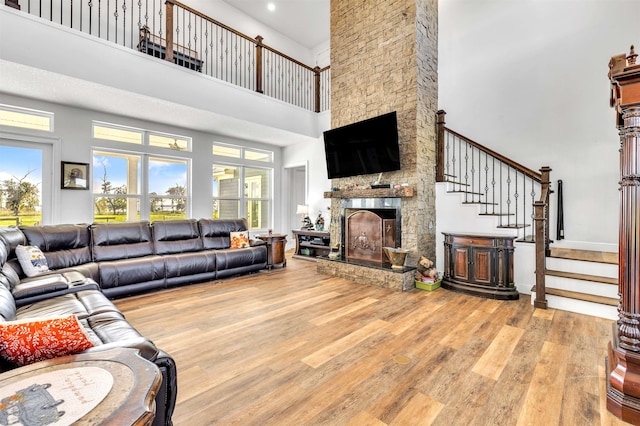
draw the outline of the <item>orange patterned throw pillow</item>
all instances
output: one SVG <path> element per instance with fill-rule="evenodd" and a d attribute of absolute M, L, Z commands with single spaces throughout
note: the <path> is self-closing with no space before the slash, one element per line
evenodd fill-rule
<path fill-rule="evenodd" d="M 249 243 L 248 234 L 245 230 L 240 232 L 230 232 L 230 249 L 237 249 L 242 248 L 249 247 Z"/>
<path fill-rule="evenodd" d="M 5 322 L 0 322 L 0 356 L 9 361 L 20 366 L 56 357 L 78 353 L 93 347 L 75 315 L 70 315 L 62 317 Z"/>

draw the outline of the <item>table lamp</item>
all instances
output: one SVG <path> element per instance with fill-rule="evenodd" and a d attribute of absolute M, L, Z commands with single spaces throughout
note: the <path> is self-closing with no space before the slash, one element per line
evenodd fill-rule
<path fill-rule="evenodd" d="M 308 215 L 308 213 L 309 209 L 307 205 L 297 205 L 297 207 L 296 214 L 303 215 L 301 229 L 313 229 L 313 225 Z"/>

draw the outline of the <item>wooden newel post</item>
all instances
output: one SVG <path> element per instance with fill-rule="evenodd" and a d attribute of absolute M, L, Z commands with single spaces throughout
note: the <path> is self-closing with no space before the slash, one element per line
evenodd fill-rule
<path fill-rule="evenodd" d="M 630 55 L 623 54 L 612 57 L 609 63 L 609 76 L 612 86 L 611 106 L 616 109 L 616 122 L 620 137 L 620 197 L 618 290 L 620 299 L 618 308 L 619 318 L 613 328 L 613 338 L 609 345 L 607 361 L 607 407 L 613 414 L 630 423 L 640 424 L 640 223 L 640 163 L 638 159 L 640 151 L 640 65 L 636 64 L 636 55 L 632 45 Z"/>
<path fill-rule="evenodd" d="M 445 180 L 444 172 L 445 166 L 444 150 L 445 142 L 444 143 L 445 135 L 445 117 L 446 113 L 443 109 L 436 112 L 437 116 L 436 127 L 437 132 L 436 139 L 436 182 L 444 182 Z"/>
<path fill-rule="evenodd" d="M 549 215 L 550 209 L 550 194 L 552 193 L 551 186 L 551 179 L 550 174 L 552 170 L 549 166 L 544 166 L 540 169 L 541 175 L 541 193 L 546 194 L 544 201 L 545 205 L 544 214 L 544 252 L 545 256 L 550 256 L 550 219 Z"/>
<path fill-rule="evenodd" d="M 169 0 L 165 2 L 166 7 L 165 12 L 166 12 L 165 23 L 166 36 L 165 37 L 166 41 L 165 60 L 172 63 L 174 62 L 173 51 L 174 51 L 173 46 L 174 26 L 173 22 L 174 16 L 174 4 Z"/>
<path fill-rule="evenodd" d="M 262 45 L 263 37 L 259 35 L 255 37 L 256 41 L 256 92 L 260 93 L 264 93 L 263 88 L 263 58 L 262 60 L 263 52 L 263 43 Z"/>
<path fill-rule="evenodd" d="M 545 212 L 547 206 L 544 201 L 535 201 L 534 205 L 535 239 L 536 263 L 536 267 L 535 271 L 536 275 L 536 283 L 535 287 L 536 295 L 534 302 L 534 306 L 537 308 L 547 309 L 546 290 L 546 283 L 545 279 L 546 265 L 545 242 L 547 238 L 545 232 Z"/>
<path fill-rule="evenodd" d="M 321 84 L 320 79 L 321 75 L 320 74 L 321 68 L 317 66 L 313 68 L 314 74 L 314 102 L 315 106 L 314 111 L 319 114 L 321 106 L 320 103 L 320 98 Z"/>

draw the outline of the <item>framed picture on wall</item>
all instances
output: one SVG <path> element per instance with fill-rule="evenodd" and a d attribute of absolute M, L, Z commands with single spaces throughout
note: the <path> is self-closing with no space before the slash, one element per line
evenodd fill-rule
<path fill-rule="evenodd" d="M 69 162 L 61 161 L 61 189 L 89 190 L 90 174 L 89 163 L 83 163 Z"/>

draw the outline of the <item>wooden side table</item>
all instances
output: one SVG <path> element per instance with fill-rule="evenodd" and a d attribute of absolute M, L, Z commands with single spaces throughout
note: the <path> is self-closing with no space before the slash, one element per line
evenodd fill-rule
<path fill-rule="evenodd" d="M 140 357 L 136 349 L 126 348 L 110 349 L 51 359 L 14 369 L 0 374 L 0 401 L 5 402 L 2 411 L 13 419 L 18 419 L 21 413 L 42 416 L 48 419 L 56 419 L 55 424 L 94 425 L 151 425 L 155 416 L 155 396 L 160 386 L 162 378 L 160 371 L 155 364 Z"/>
<path fill-rule="evenodd" d="M 267 243 L 267 269 L 271 270 L 275 266 L 279 266 L 286 267 L 285 248 L 287 241 L 286 239 L 287 235 L 279 234 L 262 234 L 255 237 Z"/>

